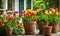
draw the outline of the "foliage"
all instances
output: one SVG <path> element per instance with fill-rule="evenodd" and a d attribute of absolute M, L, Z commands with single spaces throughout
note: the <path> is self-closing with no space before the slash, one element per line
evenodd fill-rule
<path fill-rule="evenodd" d="M 58 0 L 34 0 L 33 3 L 33 9 L 35 10 L 40 8 L 46 10 L 44 9 L 54 8 L 58 7 Z M 54 5 L 53 6 L 53 4 L 54 4 Z"/>

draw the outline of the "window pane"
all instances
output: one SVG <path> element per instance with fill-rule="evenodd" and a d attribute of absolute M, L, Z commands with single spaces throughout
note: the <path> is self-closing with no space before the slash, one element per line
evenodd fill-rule
<path fill-rule="evenodd" d="M 3 12 L 2 8 L 3 10 L 4 8 L 4 0 L 0 0 L 0 12 L 4 13 Z"/>
<path fill-rule="evenodd" d="M 8 10 L 12 10 L 12 0 L 8 0 Z"/>
<path fill-rule="evenodd" d="M 3 9 L 4 0 L 0 0 L 0 9 Z"/>

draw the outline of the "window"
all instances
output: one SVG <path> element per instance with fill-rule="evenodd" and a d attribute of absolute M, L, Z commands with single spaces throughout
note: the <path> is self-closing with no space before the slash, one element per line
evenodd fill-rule
<path fill-rule="evenodd" d="M 10 10 L 11 12 L 12 8 L 12 0 L 8 0 L 8 10 Z"/>
<path fill-rule="evenodd" d="M 0 0 L 0 12 L 3 12 L 4 8 L 4 0 Z"/>

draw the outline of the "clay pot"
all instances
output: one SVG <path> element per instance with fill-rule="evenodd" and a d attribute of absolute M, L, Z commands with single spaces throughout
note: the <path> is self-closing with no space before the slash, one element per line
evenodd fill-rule
<path fill-rule="evenodd" d="M 58 26 L 59 26 L 57 22 L 51 22 L 50 21 L 49 26 L 52 26 L 52 33 L 57 33 L 58 31 Z"/>
<path fill-rule="evenodd" d="M 49 27 L 44 27 L 44 30 L 43 35 L 46 36 L 51 36 L 52 26 L 47 26 Z"/>
<path fill-rule="evenodd" d="M 13 28 L 5 28 L 6 30 L 6 35 L 8 36 L 12 36 L 12 34 Z"/>
<path fill-rule="evenodd" d="M 39 34 L 43 34 L 43 33 L 44 29 L 43 31 L 44 26 L 48 26 L 48 23 L 46 22 L 38 22 L 37 25 L 38 23 L 39 33 Z"/>
<path fill-rule="evenodd" d="M 31 35 L 35 33 L 36 22 L 23 22 L 25 31 L 26 36 L 27 35 Z"/>

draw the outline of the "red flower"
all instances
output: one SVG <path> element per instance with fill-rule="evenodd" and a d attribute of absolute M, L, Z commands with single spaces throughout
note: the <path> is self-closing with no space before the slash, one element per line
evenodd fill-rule
<path fill-rule="evenodd" d="M 10 20 L 14 20 L 14 17 L 12 16 L 9 17 Z"/>
<path fill-rule="evenodd" d="M 2 13 L 3 12 L 0 12 L 0 16 Z"/>
<path fill-rule="evenodd" d="M 2 21 L 0 21 L 0 25 L 2 25 Z"/>
<path fill-rule="evenodd" d="M 21 23 L 18 24 L 19 28 L 20 27 L 24 25 Z"/>
<path fill-rule="evenodd" d="M 9 20 L 10 18 L 10 16 L 6 16 L 6 19 Z"/>
<path fill-rule="evenodd" d="M 15 16 L 18 12 L 19 11 L 14 11 L 13 15 L 14 14 Z"/>
<path fill-rule="evenodd" d="M 52 8 L 48 9 L 51 11 L 54 9 Z"/>
<path fill-rule="evenodd" d="M 26 14 L 24 10 L 23 9 L 22 14 L 24 16 Z"/>
<path fill-rule="evenodd" d="M 23 14 L 19 14 L 19 17 L 23 16 L 21 15 Z"/>

